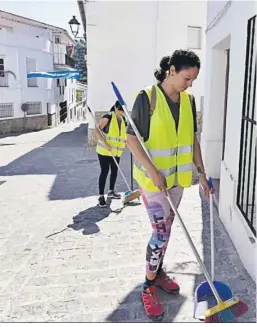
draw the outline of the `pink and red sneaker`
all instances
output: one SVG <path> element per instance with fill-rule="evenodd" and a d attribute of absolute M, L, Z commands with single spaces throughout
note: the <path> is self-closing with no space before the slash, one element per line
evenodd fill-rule
<path fill-rule="evenodd" d="M 157 275 L 155 281 L 155 286 L 157 286 L 167 293 L 171 294 L 176 295 L 179 293 L 180 289 L 179 285 L 172 279 L 170 279 L 170 278 L 162 268 L 161 273 Z"/>
<path fill-rule="evenodd" d="M 162 306 L 159 300 L 158 294 L 155 286 L 153 285 L 154 286 L 149 286 L 146 290 L 142 291 L 141 296 L 146 314 L 151 320 L 156 321 L 161 321 L 163 318 L 164 313 L 163 312 Z"/>

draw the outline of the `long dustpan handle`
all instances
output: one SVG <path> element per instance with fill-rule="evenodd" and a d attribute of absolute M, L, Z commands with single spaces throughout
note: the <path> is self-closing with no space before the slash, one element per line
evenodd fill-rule
<path fill-rule="evenodd" d="M 214 281 L 215 277 L 215 256 L 214 237 L 214 228 L 213 209 L 213 196 L 210 192 L 210 202 L 209 200 L 210 209 L 209 207 L 210 213 L 210 229 L 211 247 L 211 273 L 212 281 Z M 213 189 L 213 186 L 212 179 L 210 176 L 208 182 L 210 190 L 211 189 Z"/>
<path fill-rule="evenodd" d="M 121 170 L 121 169 L 116 159 L 112 153 L 110 150 L 110 152 L 112 157 L 122 177 L 129 191 L 132 192 L 132 191 L 122 171 Z M 91 116 L 94 121 L 95 125 L 100 133 L 105 140 L 105 137 L 102 131 L 99 127 L 97 123 L 96 119 L 93 114 L 90 108 L 87 105 L 87 108 Z"/>
<path fill-rule="evenodd" d="M 168 192 L 166 192 L 166 197 L 171 207 L 178 218 L 181 226 L 188 240 L 191 247 L 200 266 L 206 278 L 215 297 L 217 301 L 218 302 L 222 302 L 218 293 L 206 268 L 200 257 L 194 244 L 181 217 L 173 203 L 173 202 Z M 118 89 L 114 83 L 112 81 L 112 86 L 115 93 L 118 99 L 118 100 L 122 106 L 127 117 L 141 145 L 149 159 L 152 163 L 153 163 L 152 159 L 142 140 L 140 135 L 133 121 L 129 115 L 126 104 L 125 103 Z"/>

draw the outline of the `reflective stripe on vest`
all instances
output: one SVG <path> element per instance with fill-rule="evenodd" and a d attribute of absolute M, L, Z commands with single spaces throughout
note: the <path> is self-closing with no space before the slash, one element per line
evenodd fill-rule
<path fill-rule="evenodd" d="M 183 165 L 175 166 L 169 169 L 159 169 L 159 170 L 165 178 L 171 175 L 176 173 L 177 171 L 180 172 L 190 172 L 193 168 L 193 164 L 187 164 Z M 151 176 L 148 172 L 148 171 L 144 169 L 144 168 L 139 161 L 135 160 L 134 163 L 137 168 L 142 172 L 143 172 L 146 177 L 151 178 Z"/>
<path fill-rule="evenodd" d="M 148 178 L 151 178 L 151 176 L 148 171 L 144 169 L 144 168 L 138 160 L 135 160 L 134 163 L 137 168 Z M 176 171 L 176 167 L 173 167 L 169 169 L 159 169 L 159 171 L 164 175 L 162 176 L 167 177 L 175 173 Z"/>
<path fill-rule="evenodd" d="M 148 150 L 150 154 L 151 158 L 158 157 L 166 157 L 175 155 L 178 153 L 188 153 L 192 152 L 193 148 L 192 146 L 179 146 L 181 147 L 177 147 L 169 149 L 152 149 Z"/>
<path fill-rule="evenodd" d="M 111 148 L 112 152 L 118 151 L 122 151 L 125 149 L 117 146 L 112 146 L 111 144 Z M 102 148 L 105 149 L 106 149 L 104 144 L 100 141 L 98 141 L 97 145 Z"/>
<path fill-rule="evenodd" d="M 119 127 L 117 117 L 115 113 L 116 112 L 112 112 L 112 116 L 110 124 L 108 133 L 103 133 L 105 138 L 105 139 L 110 146 L 111 148 L 111 152 L 107 150 L 104 144 L 99 140 L 98 141 L 96 149 L 96 152 L 101 155 L 110 156 L 112 155 L 116 157 L 120 157 L 122 154 L 126 144 L 126 129 L 124 120 L 122 118 L 121 124 L 119 129 Z"/>
<path fill-rule="evenodd" d="M 120 142 L 125 144 L 126 143 L 124 139 L 118 137 L 114 137 L 106 136 L 105 138 L 108 142 L 108 140 L 111 141 L 115 141 Z"/>
<path fill-rule="evenodd" d="M 176 125 L 165 97 L 163 93 L 157 85 L 156 88 L 156 106 L 150 121 L 150 126 L 149 137 L 145 144 L 156 167 L 166 179 L 167 189 L 171 188 L 177 180 L 178 185 L 185 187 L 191 186 L 192 180 L 194 131 L 193 126 L 193 117 L 192 110 L 188 94 L 185 92 L 180 92 L 180 115 L 178 128 L 176 131 Z M 159 189 L 154 186 L 150 175 L 142 165 L 137 161 L 135 161 L 133 173 L 134 178 L 141 187 L 146 190 L 151 192 L 159 192 Z M 152 86 L 145 89 L 150 102 Z"/>

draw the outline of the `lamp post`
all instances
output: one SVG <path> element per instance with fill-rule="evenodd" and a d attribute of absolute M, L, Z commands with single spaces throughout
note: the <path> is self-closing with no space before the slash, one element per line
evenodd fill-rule
<path fill-rule="evenodd" d="M 76 18 L 76 16 L 73 16 L 68 23 L 70 26 L 71 32 L 74 37 L 75 41 L 77 37 L 79 32 L 80 24 Z M 76 105 L 75 104 L 74 108 L 70 108 L 70 104 L 68 107 L 68 116 L 70 121 L 70 111 L 72 110 L 74 113 L 74 109 L 75 107 L 76 109 Z M 74 46 L 72 49 L 72 53 L 74 54 Z M 77 92 L 76 93 L 77 95 Z M 76 102 L 76 99 L 75 100 Z"/>
<path fill-rule="evenodd" d="M 74 15 L 73 17 L 69 22 L 69 23 L 71 30 L 72 33 L 75 38 L 77 37 L 79 30 L 80 24 Z"/>
<path fill-rule="evenodd" d="M 74 37 L 75 41 L 77 41 L 81 39 L 84 39 L 81 37 L 80 39 L 78 36 L 79 31 L 81 23 L 80 25 L 79 21 L 76 18 L 76 16 L 73 16 L 71 20 L 67 23 L 70 25 L 71 32 Z M 82 16 L 82 25 L 84 29 L 84 35 L 83 33 L 85 43 L 85 62 L 86 60 L 87 53 L 86 40 L 86 29 L 85 31 L 86 26 L 85 22 Z M 83 84 L 86 83 L 84 80 L 87 75 L 87 64 L 85 67 L 85 72 L 83 69 L 83 76 L 81 80 Z M 83 2 L 82 0 L 81 2 Z"/>

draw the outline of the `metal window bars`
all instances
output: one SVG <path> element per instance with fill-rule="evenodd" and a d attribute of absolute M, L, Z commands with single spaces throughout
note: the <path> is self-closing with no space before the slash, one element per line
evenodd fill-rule
<path fill-rule="evenodd" d="M 28 116 L 31 115 L 37 115 L 42 113 L 42 103 L 40 102 L 27 102 L 28 108 L 27 114 Z"/>
<path fill-rule="evenodd" d="M 256 125 L 256 106 L 255 108 L 256 87 L 256 15 L 248 20 L 247 31 L 246 62 L 245 60 L 245 73 L 244 88 L 242 112 L 241 133 L 239 168 L 239 173 L 237 195 L 237 205 L 253 233 L 256 237 L 256 204 L 255 200 L 256 190 Z"/>
<path fill-rule="evenodd" d="M 9 118 L 14 116 L 14 110 L 13 103 L 0 103 L 0 118 Z"/>

